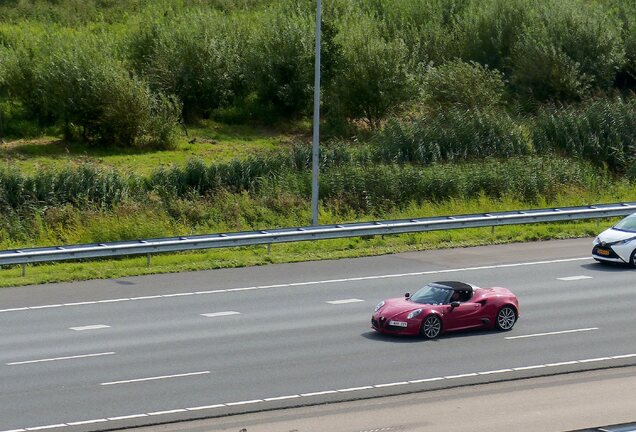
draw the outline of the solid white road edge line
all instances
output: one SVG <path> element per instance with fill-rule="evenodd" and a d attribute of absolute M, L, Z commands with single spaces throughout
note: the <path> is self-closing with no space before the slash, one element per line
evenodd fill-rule
<path fill-rule="evenodd" d="M 27 428 L 24 430 L 29 431 L 35 431 L 51 429 L 65 427 L 67 427 L 67 424 L 53 424 L 55 425 L 50 425 L 42 426 Z"/>
<path fill-rule="evenodd" d="M 194 376 L 197 375 L 209 374 L 211 371 L 203 371 L 199 372 L 196 372 L 180 374 L 161 376 L 151 377 L 136 379 L 117 381 L 110 382 L 100 383 L 101 386 L 115 385 L 119 384 L 134 383 L 138 382 L 160 380 L 174 378 Z"/>
<path fill-rule="evenodd" d="M 24 361 L 16 362 L 6 363 L 7 366 L 20 365 L 36 363 L 45 362 L 57 361 L 74 359 L 85 358 L 97 357 L 101 356 L 112 355 L 116 352 L 106 352 L 104 353 L 100 353 L 90 354 L 71 356 L 44 359 Z"/>
<path fill-rule="evenodd" d="M 68 426 L 72 426 L 85 425 L 99 423 L 107 422 L 109 420 L 105 418 L 101 418 L 103 419 L 96 419 L 92 420 L 80 421 L 75 422 L 67 423 Z"/>
<path fill-rule="evenodd" d="M 114 417 L 109 417 L 108 420 L 112 421 L 123 420 L 139 418 L 147 417 L 149 415 L 145 414 L 133 414 L 135 415 L 130 415 Z"/>
<path fill-rule="evenodd" d="M 240 288 L 220 289 L 216 290 L 181 293 L 118 299 L 80 302 L 74 303 L 65 303 L 60 306 L 73 306 L 103 304 L 115 302 L 134 301 L 147 300 L 145 299 L 169 298 L 193 295 L 201 295 L 256 290 L 326 284 L 393 278 L 409 277 L 427 275 L 483 270 L 550 264 L 588 260 L 593 260 L 590 257 L 575 258 L 530 262 L 461 268 L 437 270 L 418 272 L 369 276 L 316 281 L 298 282 L 282 284 L 246 287 Z M 44 309 L 48 307 L 59 307 L 56 305 L 40 305 L 42 306 L 20 307 L 5 309 L 0 309 L 0 313 L 37 310 Z"/>
<path fill-rule="evenodd" d="M 597 326 L 592 328 L 586 328 L 569 330 L 549 332 L 525 335 L 506 337 L 504 338 L 507 340 L 521 339 L 526 338 L 546 336 L 572 333 L 592 331 L 600 329 Z"/>
<path fill-rule="evenodd" d="M 373 389 L 379 389 L 387 387 L 410 384 L 415 384 L 445 380 L 452 380 L 481 375 L 485 375 L 529 370 L 534 369 L 556 367 L 580 363 L 581 364 L 621 359 L 636 358 L 636 353 L 570 361 L 566 361 L 555 363 L 518 367 L 514 368 L 446 376 L 413 380 L 406 382 L 389 383 L 335 390 L 330 390 L 294 395 L 242 401 L 188 408 L 181 408 L 170 410 L 116 417 L 110 417 L 103 419 L 90 420 L 81 422 L 74 422 L 51 425 L 1 431 L 0 432 L 21 432 L 60 428 L 74 425 L 95 423 L 107 421 L 113 421 L 144 417 L 165 415 L 169 414 L 237 406 L 289 399 L 309 397 L 347 392 L 352 392 Z"/>

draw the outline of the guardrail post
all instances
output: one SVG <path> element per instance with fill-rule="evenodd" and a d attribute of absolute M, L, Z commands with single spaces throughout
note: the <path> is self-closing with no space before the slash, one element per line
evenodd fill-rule
<path fill-rule="evenodd" d="M 22 263 L 24 264 L 21 264 L 21 276 L 24 277 L 25 277 L 26 273 L 26 264 Z"/>
<path fill-rule="evenodd" d="M 268 243 L 267 246 L 267 254 L 269 255 L 271 251 L 271 243 Z"/>
<path fill-rule="evenodd" d="M 147 253 L 146 258 L 146 266 L 149 267 L 150 267 L 151 263 L 151 254 L 149 253 Z"/>
<path fill-rule="evenodd" d="M 492 242 L 494 242 L 495 236 L 495 225 L 492 225 L 491 228 L 491 238 Z"/>

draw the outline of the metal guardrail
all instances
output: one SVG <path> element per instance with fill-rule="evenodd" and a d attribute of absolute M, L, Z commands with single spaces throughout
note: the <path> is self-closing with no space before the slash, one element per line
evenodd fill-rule
<path fill-rule="evenodd" d="M 232 247 L 302 241 L 320 240 L 363 236 L 382 235 L 467 228 L 490 227 L 509 225 L 624 216 L 636 211 L 636 202 L 618 203 L 587 206 L 513 211 L 492 213 L 381 221 L 332 225 L 326 225 L 256 231 L 187 236 L 92 244 L 84 244 L 0 251 L 0 265 L 22 264 L 23 276 L 26 264 L 68 260 L 139 255 L 145 254 L 149 266 L 151 254 L 213 248 Z"/>

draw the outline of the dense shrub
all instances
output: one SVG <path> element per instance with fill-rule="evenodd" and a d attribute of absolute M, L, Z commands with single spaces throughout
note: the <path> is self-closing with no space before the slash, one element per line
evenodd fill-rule
<path fill-rule="evenodd" d="M 238 99 L 244 97 L 247 87 L 244 55 L 248 51 L 244 43 L 248 39 L 246 29 L 238 19 L 212 12 L 195 10 L 175 15 L 171 14 L 157 18 L 151 15 L 140 23 L 140 27 L 129 35 L 127 52 L 132 66 L 136 72 L 147 80 L 153 90 L 165 94 L 176 95 L 183 103 L 184 113 L 187 118 L 193 118 L 210 115 L 213 110 L 236 103 Z"/>
<path fill-rule="evenodd" d="M 453 165 L 452 169 L 447 165 L 438 165 L 423 169 L 411 166 L 382 165 L 365 167 L 343 167 L 328 171 L 321 176 L 320 187 L 322 199 L 326 202 L 335 202 L 362 212 L 380 213 L 388 209 L 403 207 L 412 202 L 420 203 L 426 201 L 440 202 L 450 199 L 470 198 L 481 194 L 492 198 L 515 197 L 525 202 L 536 203 L 543 199 L 552 199 L 560 193 L 573 187 L 583 187 L 590 184 L 590 178 L 596 178 L 597 185 L 606 183 L 608 178 L 587 165 L 559 158 L 522 157 L 505 161 L 491 160 L 485 162 Z"/>
<path fill-rule="evenodd" d="M 403 39 L 409 52 L 409 57 L 422 64 L 441 64 L 460 55 L 460 45 L 461 41 L 457 25 L 460 17 L 465 13 L 471 1 L 467 0 L 377 0 L 373 1 L 357 0 L 353 2 L 363 11 L 370 14 L 377 20 L 383 23 L 385 36 L 390 39 Z"/>
<path fill-rule="evenodd" d="M 596 164 L 603 165 L 614 171 L 624 172 L 632 168 L 636 160 L 636 155 L 633 151 L 636 147 L 636 100 L 632 97 L 625 99 L 618 97 L 612 100 L 599 100 L 580 106 L 571 106 L 560 109 L 553 109 L 545 108 L 540 112 L 532 129 L 532 138 L 536 149 L 539 153 L 554 152 L 572 157 L 576 157 L 590 161 Z"/>
<path fill-rule="evenodd" d="M 511 54 L 512 82 L 522 94 L 527 94 L 538 100 L 579 100 L 595 87 L 606 91 L 614 81 L 617 73 L 624 62 L 624 49 L 617 20 L 608 15 L 602 8 L 590 3 L 583 4 L 580 0 L 566 0 L 558 2 L 546 2 L 537 7 L 523 26 Z"/>
<path fill-rule="evenodd" d="M 182 103 L 186 121 L 211 116 L 230 121 L 264 120 L 271 122 L 310 115 L 313 98 L 315 2 L 296 0 L 171 0 L 119 2 L 96 0 L 57 0 L 53 3 L 26 1 L 0 7 L 0 17 L 7 17 L 0 27 L 0 44 L 10 51 L 5 74 L 7 96 L 19 99 L 39 125 L 58 124 L 95 142 L 117 141 L 130 142 L 132 135 L 148 137 L 155 124 L 171 124 L 175 105 L 159 95 L 174 96 Z M 456 103 L 471 107 L 497 104 L 505 93 L 507 108 L 535 108 L 544 101 L 571 102 L 615 87 L 636 89 L 636 8 L 631 2 L 574 0 L 335 0 L 324 3 L 322 52 L 322 111 L 331 131 L 349 135 L 361 121 L 377 129 L 390 114 L 410 108 L 425 78 L 431 104 Z M 146 112 L 136 126 L 118 116 L 114 123 L 124 126 L 121 134 L 105 130 L 121 104 L 132 104 L 134 112 Z M 169 113 L 169 119 L 144 120 L 144 116 L 158 119 L 154 112 Z M 156 145 L 169 134 L 159 133 L 149 141 Z M 100 121 L 105 109 L 110 115 Z M 78 95 L 68 89 L 78 87 Z M 145 145 L 135 137 L 135 145 Z M 110 100 L 102 95 L 117 95 Z"/>
<path fill-rule="evenodd" d="M 509 73 L 511 68 L 510 61 L 511 55 L 519 37 L 519 33 L 526 21 L 530 6 L 535 3 L 527 0 L 488 0 L 484 1 L 472 1 L 463 16 L 459 30 L 461 41 L 462 58 L 474 61 L 492 68 Z"/>
<path fill-rule="evenodd" d="M 313 98 L 314 66 L 314 35 L 315 23 L 307 5 L 300 5 L 299 2 L 285 1 L 271 8 L 257 20 L 257 29 L 252 36 L 247 75 L 255 94 L 257 109 L 256 114 L 266 120 L 273 121 L 279 116 L 295 117 L 309 113 Z"/>
<path fill-rule="evenodd" d="M 180 106 L 177 102 L 151 92 L 145 82 L 129 74 L 121 62 L 115 59 L 112 47 L 103 35 L 92 35 L 79 32 L 59 31 L 38 39 L 25 41 L 9 68 L 8 86 L 37 120 L 46 123 L 61 123 L 68 138 L 78 134 L 89 142 L 104 146 L 128 146 L 166 148 L 173 144 L 172 132 L 175 128 Z"/>
<path fill-rule="evenodd" d="M 512 117 L 504 112 L 486 109 L 471 109 L 452 108 L 424 115 L 411 121 L 390 121 L 375 138 L 375 157 L 383 161 L 414 162 L 425 164 L 440 162 L 460 161 L 491 157 L 507 157 L 530 153 L 529 143 L 523 132 Z"/>
<path fill-rule="evenodd" d="M 620 87 L 626 87 L 633 90 L 636 89 L 636 4 L 633 2 L 626 2 L 618 0 L 608 0 L 608 7 L 616 14 L 617 18 L 621 24 L 622 30 L 622 36 L 624 40 L 625 48 L 625 63 L 617 78 L 617 85 Z"/>
<path fill-rule="evenodd" d="M 462 106 L 466 108 L 489 107 L 495 106 L 501 103 L 505 93 L 505 85 L 502 74 L 495 70 L 491 70 L 474 62 L 467 63 L 460 60 L 453 60 L 436 67 L 430 67 L 427 71 L 424 81 L 423 96 L 428 103 L 433 104 Z"/>
<path fill-rule="evenodd" d="M 396 108 L 413 99 L 415 91 L 413 80 L 414 65 L 409 62 L 407 47 L 401 39 L 386 39 L 382 36 L 381 27 L 369 16 L 360 16 L 345 24 L 346 29 L 341 32 L 337 40 L 338 44 L 343 47 L 344 61 L 340 72 L 327 87 L 325 101 L 332 109 L 332 112 L 350 120 L 363 120 L 372 128 L 377 128 L 386 115 Z"/>
<path fill-rule="evenodd" d="M 58 172 L 47 170 L 39 171 L 31 176 L 27 176 L 15 169 L 0 169 L 0 208 L 7 209 L 38 208 L 70 204 L 80 207 L 109 207 L 130 198 L 138 197 L 140 182 L 133 177 L 128 177 L 111 170 L 100 169 L 90 165 L 83 165 L 76 168 L 67 168 Z"/>

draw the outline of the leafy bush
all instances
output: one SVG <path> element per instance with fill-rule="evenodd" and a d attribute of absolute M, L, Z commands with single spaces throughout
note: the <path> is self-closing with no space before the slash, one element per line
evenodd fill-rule
<path fill-rule="evenodd" d="M 636 89 L 636 5 L 632 2 L 625 2 L 618 0 L 608 0 L 607 6 L 610 11 L 614 12 L 618 20 L 621 24 L 622 32 L 622 36 L 624 40 L 625 52 L 625 63 L 617 78 L 617 86 L 629 88 L 633 90 Z"/>
<path fill-rule="evenodd" d="M 486 66 L 509 74 L 511 69 L 510 58 L 517 43 L 519 35 L 527 20 L 532 5 L 540 2 L 524 0 L 483 0 L 481 1 L 471 1 L 462 17 L 458 32 L 460 33 L 462 58 L 474 61 Z"/>
<path fill-rule="evenodd" d="M 522 157 L 503 161 L 498 160 L 449 166 L 444 164 L 436 165 L 422 169 L 411 166 L 383 165 L 363 167 L 340 167 L 324 173 L 321 178 L 320 187 L 322 199 L 327 203 L 334 203 L 363 212 L 377 214 L 393 208 L 401 208 L 413 202 L 421 203 L 425 201 L 440 202 L 452 199 L 468 199 L 475 196 L 484 195 L 491 198 L 515 197 L 525 202 L 536 203 L 543 199 L 553 199 L 560 193 L 573 187 L 583 187 L 590 184 L 590 178 L 596 178 L 597 184 L 601 185 L 608 182 L 606 176 L 598 172 L 588 165 L 577 163 L 567 159 L 553 158 Z"/>
<path fill-rule="evenodd" d="M 18 53 L 9 73 L 9 86 L 17 97 L 36 119 L 44 123 L 61 123 L 68 138 L 79 133 L 86 141 L 103 146 L 127 146 L 167 148 L 174 144 L 172 131 L 175 127 L 180 105 L 174 101 L 151 92 L 145 82 L 130 75 L 121 62 L 115 60 L 113 48 L 104 36 L 70 31 L 59 31 L 38 39 L 26 41 Z"/>
<path fill-rule="evenodd" d="M 368 16 L 360 16 L 353 20 L 347 22 L 336 40 L 343 50 L 344 58 L 340 73 L 335 76 L 333 81 L 326 86 L 325 104 L 331 108 L 333 113 L 349 120 L 363 120 L 372 128 L 377 128 L 388 113 L 414 98 L 415 88 L 413 80 L 415 65 L 409 64 L 408 51 L 403 41 L 399 39 L 386 39 L 382 37 L 378 23 Z"/>
<path fill-rule="evenodd" d="M 591 3 L 584 3 L 579 0 L 542 3 L 540 8 L 532 13 L 530 19 L 524 24 L 518 41 L 513 48 L 511 56 L 512 82 L 522 94 L 528 94 L 538 100 L 579 100 L 594 88 L 605 90 L 613 83 L 619 69 L 626 60 L 618 22 L 606 13 L 602 8 Z"/>
<path fill-rule="evenodd" d="M 390 121 L 375 139 L 375 157 L 383 161 L 416 162 L 424 164 L 439 162 L 461 161 L 492 157 L 507 157 L 530 153 L 530 146 L 521 128 L 508 113 L 485 109 L 469 109 L 451 108 L 447 110 L 426 114 L 411 121 Z"/>
<path fill-rule="evenodd" d="M 48 170 L 39 171 L 31 176 L 27 176 L 15 169 L 0 169 L 0 208 L 9 209 L 38 208 L 70 204 L 80 207 L 109 207 L 131 198 L 136 198 L 141 191 L 139 187 L 140 183 L 133 177 L 124 176 L 114 171 L 99 169 L 91 165 L 83 165 L 76 168 L 67 168 L 57 172 Z"/>
<path fill-rule="evenodd" d="M 210 115 L 213 110 L 231 105 L 244 96 L 247 86 L 244 54 L 248 51 L 245 45 L 248 34 L 241 20 L 212 12 L 206 12 L 198 9 L 180 13 L 175 16 L 171 14 L 157 18 L 151 15 L 141 23 L 140 28 L 132 32 L 128 37 L 128 54 L 130 62 L 137 73 L 145 77 L 154 91 L 165 94 L 176 95 L 183 103 L 184 113 L 187 118 L 193 118 Z"/>
<path fill-rule="evenodd" d="M 457 26 L 460 17 L 465 13 L 471 1 L 463 0 L 378 0 L 372 1 L 358 0 L 353 2 L 364 12 L 369 14 L 383 24 L 383 35 L 387 40 L 394 39 L 403 39 L 409 52 L 409 57 L 417 63 L 427 64 L 431 63 L 436 65 L 460 56 L 460 40 Z"/>
<path fill-rule="evenodd" d="M 598 165 L 604 165 L 613 171 L 624 172 L 632 168 L 635 160 L 636 136 L 636 100 L 632 97 L 625 99 L 618 97 L 611 100 L 598 100 L 580 107 L 572 106 L 560 109 L 545 108 L 539 114 L 532 128 L 532 137 L 535 148 L 540 153 L 553 152 L 590 161 Z"/>
<path fill-rule="evenodd" d="M 284 1 L 279 5 L 269 8 L 256 22 L 250 45 L 247 77 L 256 98 L 256 114 L 264 120 L 273 121 L 279 116 L 296 117 L 309 113 L 313 98 L 314 64 L 314 20 L 306 5 L 291 1 Z"/>
<path fill-rule="evenodd" d="M 488 107 L 496 106 L 501 103 L 505 92 L 505 85 L 502 74 L 498 71 L 489 69 L 474 62 L 467 63 L 460 60 L 454 60 L 435 67 L 430 67 L 427 71 L 424 81 L 423 96 L 428 103 L 443 105 L 455 105 L 467 108 Z"/>

